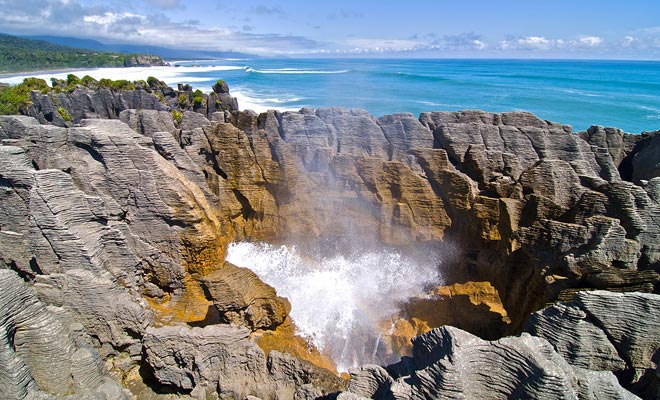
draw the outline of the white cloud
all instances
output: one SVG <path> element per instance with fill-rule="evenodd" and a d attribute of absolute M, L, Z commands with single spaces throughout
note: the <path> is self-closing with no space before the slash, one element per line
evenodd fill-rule
<path fill-rule="evenodd" d="M 633 46 L 640 41 L 634 37 L 630 36 L 625 36 L 622 42 L 622 46 L 625 47 L 629 47 Z"/>
<path fill-rule="evenodd" d="M 558 45 L 557 41 L 547 39 L 541 36 L 528 36 L 515 39 L 510 39 L 498 42 L 498 49 L 503 50 L 545 50 L 549 49 Z M 562 43 L 559 45 L 563 45 L 563 41 Z"/>
<path fill-rule="evenodd" d="M 604 41 L 601 37 L 595 36 L 585 36 L 578 39 L 578 43 L 585 46 L 590 47 L 596 47 L 601 45 Z"/>
<path fill-rule="evenodd" d="M 511 38 L 498 42 L 497 49 L 505 51 L 555 51 L 564 50 L 568 51 L 582 49 L 582 50 L 601 47 L 605 44 L 605 40 L 598 36 L 591 35 L 589 36 L 582 36 L 576 39 L 563 39 L 561 38 L 555 39 L 542 36 L 531 36 L 516 38 Z"/>
<path fill-rule="evenodd" d="M 455 50 L 461 51 L 462 50 L 483 50 L 489 47 L 482 39 L 481 35 L 471 32 L 469 33 L 463 33 L 456 35 L 445 35 L 440 39 L 432 41 L 431 45 L 438 49 L 454 51 Z"/>
<path fill-rule="evenodd" d="M 361 38 L 350 39 L 345 42 L 345 46 L 353 52 L 362 52 L 366 53 L 373 52 L 377 53 L 390 52 L 412 51 L 413 49 L 418 48 L 421 44 L 419 41 L 411 39 L 383 39 Z"/>
<path fill-rule="evenodd" d="M 145 16 L 129 13 L 117 13 L 107 12 L 102 15 L 87 15 L 83 17 L 83 21 L 88 23 L 92 23 L 102 25 L 107 25 L 114 24 L 121 21 L 125 19 L 136 18 L 144 22 L 147 18 Z"/>
<path fill-rule="evenodd" d="M 103 1 L 99 0 L 82 1 L 70 0 L 0 0 L 0 26 L 4 32 L 15 34 L 45 34 L 98 39 L 96 40 L 204 50 L 233 50 L 266 55 L 287 54 L 382 54 L 390 53 L 423 55 L 462 56 L 534 56 L 539 55 L 579 57 L 614 55 L 639 55 L 657 58 L 660 53 L 660 26 L 637 29 L 619 37 L 601 36 L 596 32 L 574 37 L 555 37 L 533 34 L 507 38 L 498 42 L 473 32 L 444 35 L 438 33 L 413 35 L 406 39 L 394 38 L 355 38 L 342 41 L 326 42 L 292 34 L 257 34 L 264 28 L 246 18 L 240 19 L 238 24 L 235 18 L 232 26 L 205 27 L 198 21 L 178 19 L 173 12 L 162 10 L 185 6 L 182 0 Z M 273 16 L 284 19 L 289 17 L 286 8 L 263 1 L 253 3 L 250 15 Z M 354 11 L 338 10 L 337 18 L 368 18 Z M 152 6 L 146 11 L 140 11 L 145 4 Z M 229 8 L 223 4 L 224 14 Z"/>

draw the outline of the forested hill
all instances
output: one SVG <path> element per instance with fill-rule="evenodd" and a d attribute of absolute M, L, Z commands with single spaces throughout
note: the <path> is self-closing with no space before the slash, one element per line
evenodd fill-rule
<path fill-rule="evenodd" d="M 152 55 L 110 53 L 62 46 L 39 40 L 30 40 L 0 33 L 0 72 L 12 72 L 42 70 L 61 68 L 115 67 L 143 66 L 154 65 L 166 65 L 160 57 Z"/>

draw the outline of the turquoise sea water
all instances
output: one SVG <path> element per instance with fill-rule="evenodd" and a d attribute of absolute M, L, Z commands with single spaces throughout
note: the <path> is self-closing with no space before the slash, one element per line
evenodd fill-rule
<path fill-rule="evenodd" d="M 207 88 L 218 78 L 224 78 L 239 98 L 239 103 L 250 103 L 253 107 L 297 109 L 306 106 L 314 108 L 332 106 L 364 108 L 376 116 L 398 112 L 453 111 L 467 109 L 481 109 L 494 112 L 524 110 L 532 112 L 542 118 L 572 125 L 575 130 L 583 130 L 592 125 L 614 126 L 634 133 L 660 129 L 660 62 L 618 61 L 491 60 L 313 59 L 253 59 L 205 62 L 201 61 L 178 63 L 182 65 L 213 65 L 239 68 L 200 72 L 181 77 L 185 81 L 188 76 L 193 86 Z"/>
<path fill-rule="evenodd" d="M 304 107 L 314 108 L 335 106 L 364 108 L 376 116 L 399 112 L 454 111 L 466 109 L 480 109 L 493 112 L 521 110 L 533 112 L 541 118 L 571 125 L 575 131 L 584 130 L 593 125 L 617 127 L 632 133 L 660 129 L 660 62 L 628 61 L 519 60 L 385 59 L 259 59 L 252 59 L 174 62 L 175 67 L 108 69 L 75 72 L 80 76 L 88 73 L 98 79 L 103 77 L 134 80 L 153 75 L 169 84 L 188 83 L 204 91 L 210 91 L 210 87 L 219 78 L 227 81 L 241 108 L 251 108 L 260 112 L 270 108 L 294 110 Z M 18 83 L 22 77 L 0 80 Z M 53 75 L 42 75 L 47 79 Z"/>

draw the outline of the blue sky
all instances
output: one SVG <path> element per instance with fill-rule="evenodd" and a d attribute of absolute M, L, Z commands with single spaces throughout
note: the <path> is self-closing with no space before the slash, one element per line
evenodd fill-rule
<path fill-rule="evenodd" d="M 170 0 L 0 0 L 0 32 L 16 34 L 43 34 L 97 39 L 103 42 L 124 42 L 196 49 L 240 51 L 265 55 L 316 56 L 469 57 L 660 59 L 660 0 L 599 1 L 592 0 L 516 1 L 478 0 L 446 1 L 442 0 L 356 1 L 339 0 L 329 1 L 204 0 L 196 1 Z"/>

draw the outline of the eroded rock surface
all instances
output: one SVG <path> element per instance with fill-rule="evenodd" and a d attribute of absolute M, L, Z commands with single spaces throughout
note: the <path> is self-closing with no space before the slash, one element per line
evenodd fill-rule
<path fill-rule="evenodd" d="M 660 296 L 640 293 L 615 293 L 602 291 L 578 292 L 572 302 L 556 304 L 532 315 L 527 323 L 526 331 L 533 335 L 547 339 L 562 357 L 574 366 L 599 371 L 612 371 L 627 385 L 634 385 L 636 392 L 646 394 L 649 399 L 659 394 L 660 387 L 656 373 L 660 359 L 660 315 L 656 312 L 660 307 Z"/>
<path fill-rule="evenodd" d="M 386 368 L 371 366 L 351 370 L 351 380 L 348 391 L 357 395 L 370 398 L 381 399 L 473 398 L 488 399 L 525 398 L 543 399 L 548 398 L 596 399 L 600 398 L 623 399 L 632 399 L 637 397 L 621 387 L 611 372 L 598 372 L 572 367 L 560 356 L 546 340 L 525 334 L 519 337 L 511 337 L 489 342 L 453 327 L 442 327 L 413 339 L 413 357 Z"/>
<path fill-rule="evenodd" d="M 328 393 L 317 388 L 322 387 L 332 391 L 338 391 L 345 387 L 343 380 L 330 372 L 276 351 L 271 351 L 267 357 L 261 349 L 249 339 L 249 330 L 226 325 L 215 325 L 202 328 L 176 327 L 150 328 L 143 339 L 148 363 L 160 383 L 189 391 L 197 387 L 203 387 L 212 392 L 216 391 L 222 396 L 232 396 L 237 399 L 252 395 L 261 398 L 286 398 L 313 399 Z"/>
<path fill-rule="evenodd" d="M 577 135 L 567 126 L 538 119 L 531 114 L 470 111 L 452 113 L 398 114 L 376 118 L 364 111 L 335 108 L 282 113 L 237 112 L 227 88 L 219 82 L 203 107 L 189 103 L 173 121 L 170 102 L 178 101 L 177 92 L 154 81 L 147 88 L 125 92 L 77 87 L 71 94 L 34 95 L 36 119 L 23 116 L 0 117 L 0 266 L 9 278 L 0 283 L 32 293 L 6 298 L 0 321 L 12 321 L 15 315 L 45 315 L 62 325 L 62 338 L 51 343 L 62 358 L 92 367 L 111 356 L 127 360 L 118 379 L 127 379 L 136 368 L 149 368 L 159 385 L 194 396 L 216 392 L 239 396 L 311 398 L 342 389 L 341 381 L 273 347 L 267 356 L 251 336 L 288 325 L 289 303 L 250 272 L 223 263 L 227 243 L 243 239 L 293 243 L 321 252 L 358 251 L 377 245 L 455 250 L 442 266 L 448 290 L 432 292 L 417 307 L 411 302 L 409 330 L 417 334 L 432 328 L 433 314 L 421 318 L 434 301 L 445 301 L 457 316 L 480 307 L 484 317 L 465 322 L 456 316 L 451 322 L 490 339 L 521 330 L 529 314 L 558 299 L 569 299 L 581 289 L 658 293 L 660 266 L 660 179 L 652 171 L 657 135 L 635 136 L 597 126 Z M 487 342 L 460 329 L 436 329 L 413 341 L 413 357 L 390 369 L 370 365 L 354 372 L 350 391 L 339 396 L 450 397 L 530 397 L 629 398 L 618 382 L 640 393 L 652 393 L 658 355 L 652 344 L 653 332 L 625 327 L 643 340 L 629 342 L 619 323 L 629 324 L 615 294 L 579 294 L 574 303 L 558 305 L 537 315 L 536 334 Z M 57 394 L 78 393 L 76 380 L 102 385 L 104 371 L 87 376 L 81 371 L 46 377 L 35 363 L 44 344 L 30 337 L 21 349 L 9 346 L 14 331 L 8 322 L 4 333 L 6 368 L 2 376 L 13 396 L 20 399 L 37 390 Z M 655 296 L 638 294 L 623 298 L 638 310 L 630 315 L 659 312 Z M 67 342 L 73 322 L 86 346 Z M 57 120 L 57 106 L 69 109 L 74 121 Z M 467 290 L 474 287 L 487 288 L 488 300 Z M 178 88 L 191 99 L 191 87 Z M 551 333 L 547 320 L 558 327 Z"/>

